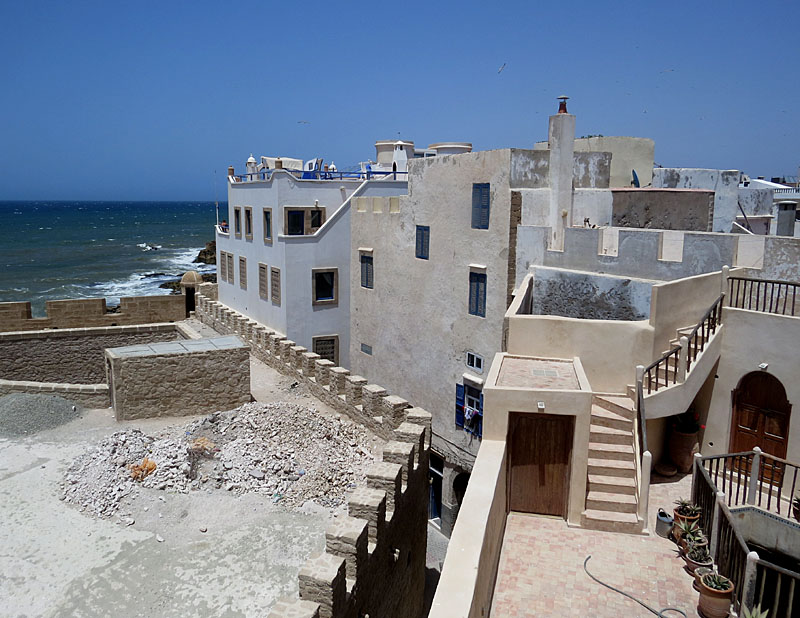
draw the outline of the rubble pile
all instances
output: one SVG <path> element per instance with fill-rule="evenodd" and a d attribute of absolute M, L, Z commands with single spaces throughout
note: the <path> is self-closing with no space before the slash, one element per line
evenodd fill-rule
<path fill-rule="evenodd" d="M 240 494 L 253 491 L 269 493 L 274 502 L 290 507 L 298 507 L 310 500 L 324 507 L 335 509 L 343 503 L 347 493 L 364 480 L 366 470 L 374 459 L 371 450 L 374 439 L 365 429 L 349 420 L 324 415 L 313 408 L 291 403 L 248 403 L 234 410 L 214 413 L 180 428 L 170 429 L 155 437 L 150 437 L 135 429 L 115 433 L 78 458 L 66 472 L 63 499 L 98 516 L 109 517 L 116 513 L 123 499 L 144 488 L 188 493 L 193 490 L 228 491 Z"/>

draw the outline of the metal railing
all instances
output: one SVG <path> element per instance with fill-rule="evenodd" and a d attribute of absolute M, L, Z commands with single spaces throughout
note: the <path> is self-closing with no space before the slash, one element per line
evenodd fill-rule
<path fill-rule="evenodd" d="M 738 612 L 742 605 L 751 608 L 758 604 L 764 610 L 769 610 L 769 616 L 800 617 L 800 600 L 795 603 L 795 593 L 800 575 L 759 557 L 757 552 L 750 550 L 746 540 L 737 529 L 736 521 L 730 511 L 731 507 L 759 507 L 788 520 L 791 510 L 791 498 L 796 490 L 799 465 L 762 452 L 758 447 L 751 451 L 704 457 L 696 454 L 692 485 L 692 500 L 700 509 L 701 525 L 710 541 L 710 550 L 719 572 L 732 580 L 735 586 L 733 605 Z M 787 488 L 789 499 L 785 499 Z"/>
<path fill-rule="evenodd" d="M 737 308 L 769 313 L 794 316 L 800 314 L 800 308 L 796 305 L 797 298 L 800 294 L 800 283 L 777 280 L 766 280 L 741 277 L 728 277 L 729 288 L 728 307 Z"/>
<path fill-rule="evenodd" d="M 700 321 L 688 335 L 688 345 L 686 371 L 688 371 L 692 363 L 703 350 L 706 344 L 722 322 L 722 312 L 725 295 L 724 291 L 709 309 Z"/>
<path fill-rule="evenodd" d="M 355 171 L 351 172 L 341 171 L 326 171 L 322 170 L 306 171 L 302 170 L 281 168 L 284 171 L 292 175 L 297 179 L 316 180 L 369 180 L 373 179 L 396 180 L 404 181 L 407 180 L 408 172 L 395 171 Z M 255 173 L 250 173 L 234 174 L 231 177 L 235 183 L 252 182 L 263 180 L 270 180 L 272 173 L 276 170 L 265 170 Z"/>
<path fill-rule="evenodd" d="M 650 394 L 662 387 L 667 387 L 678 383 L 678 369 L 681 346 L 676 346 L 649 365 L 644 370 L 644 374 L 647 385 L 647 393 Z"/>

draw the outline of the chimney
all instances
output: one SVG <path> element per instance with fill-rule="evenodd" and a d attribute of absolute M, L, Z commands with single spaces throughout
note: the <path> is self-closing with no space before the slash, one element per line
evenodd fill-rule
<path fill-rule="evenodd" d="M 549 173 L 550 203 L 549 224 L 551 228 L 551 243 L 550 248 L 554 250 L 563 250 L 564 244 L 565 228 L 572 226 L 573 206 L 573 187 L 574 147 L 576 119 L 574 115 L 568 113 L 566 106 L 567 96 L 563 95 L 558 98 L 560 102 L 558 112 L 549 118 L 548 146 L 549 150 Z"/>

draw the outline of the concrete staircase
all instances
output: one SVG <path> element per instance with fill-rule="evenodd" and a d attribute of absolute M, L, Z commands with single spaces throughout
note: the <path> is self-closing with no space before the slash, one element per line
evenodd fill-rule
<path fill-rule="evenodd" d="M 588 460 L 588 475 L 586 507 L 582 515 L 582 526 L 593 529 L 638 534 L 643 530 L 637 514 L 638 509 L 636 467 L 634 451 L 635 406 L 633 400 L 623 395 L 613 396 L 594 396 L 592 404 Z"/>

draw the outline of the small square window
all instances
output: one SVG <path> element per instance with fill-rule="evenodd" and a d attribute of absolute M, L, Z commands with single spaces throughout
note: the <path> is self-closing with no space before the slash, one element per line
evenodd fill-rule
<path fill-rule="evenodd" d="M 339 361 L 339 339 L 338 335 L 331 335 L 327 336 L 318 336 L 312 337 L 312 348 L 314 353 L 318 354 L 321 358 L 329 360 L 338 366 Z"/>
<path fill-rule="evenodd" d="M 312 303 L 316 305 L 319 304 L 336 304 L 338 300 L 338 269 L 312 269 Z"/>
<path fill-rule="evenodd" d="M 469 314 L 484 317 L 486 313 L 486 288 L 487 276 L 485 273 L 469 272 Z"/>
<path fill-rule="evenodd" d="M 416 257 L 420 259 L 429 259 L 429 252 L 430 230 L 429 226 L 418 226 L 416 228 Z"/>
<path fill-rule="evenodd" d="M 472 352 L 467 352 L 466 359 L 466 365 L 470 368 L 479 373 L 483 373 L 483 367 L 484 361 L 483 357 Z"/>
<path fill-rule="evenodd" d="M 373 351 L 372 350 L 372 346 L 361 342 L 360 351 L 368 355 L 372 355 Z"/>
<path fill-rule="evenodd" d="M 360 255 L 361 275 L 361 286 L 365 288 L 372 289 L 374 288 L 374 276 L 373 255 L 362 254 Z"/>

